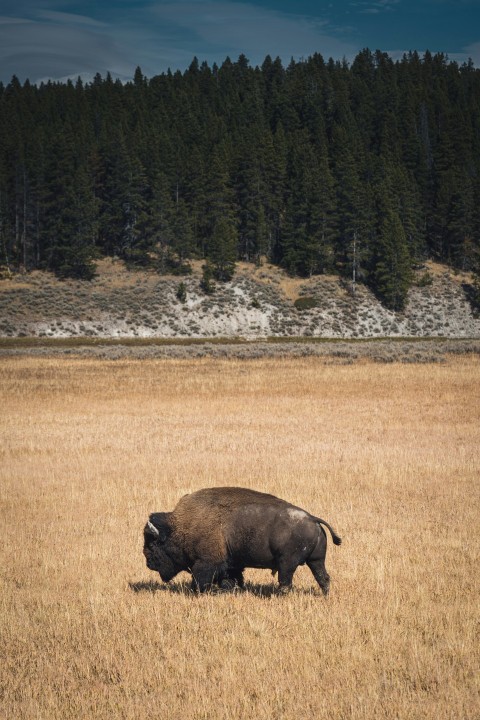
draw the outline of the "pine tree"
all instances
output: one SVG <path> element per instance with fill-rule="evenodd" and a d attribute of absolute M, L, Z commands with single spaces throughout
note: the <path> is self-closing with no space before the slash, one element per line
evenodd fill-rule
<path fill-rule="evenodd" d="M 149 256 L 154 240 L 154 233 L 147 203 L 149 188 L 143 167 L 137 157 L 128 153 L 124 136 L 119 132 L 116 142 L 110 146 L 105 162 L 106 170 L 106 179 L 104 185 L 103 205 L 100 221 L 100 230 L 105 248 L 108 253 L 117 255 L 132 265 L 144 265 L 150 262 Z"/>
<path fill-rule="evenodd" d="M 285 214 L 285 203 L 287 184 L 287 156 L 288 150 L 283 125 L 279 123 L 273 136 L 269 131 L 265 133 L 264 146 L 265 182 L 266 186 L 265 213 L 267 232 L 267 244 L 266 253 L 273 262 L 280 262 L 281 256 L 281 238 Z"/>
<path fill-rule="evenodd" d="M 174 237 L 174 204 L 169 190 L 167 178 L 161 171 L 156 172 L 150 184 L 150 196 L 149 205 L 151 224 L 151 250 L 153 257 L 153 263 L 159 272 L 164 272 L 170 269 L 170 263 L 171 249 Z"/>
<path fill-rule="evenodd" d="M 365 228 L 365 193 L 361 183 L 359 163 L 356 161 L 354 151 L 346 128 L 336 127 L 333 130 L 332 144 L 333 162 L 333 170 L 336 194 L 334 217 L 336 242 L 335 243 L 335 256 L 337 270 L 342 274 L 350 275 L 351 262 L 349 256 L 354 238 L 361 239 L 363 244 L 367 232 Z"/>
<path fill-rule="evenodd" d="M 221 280 L 228 280 L 233 276 L 237 254 L 238 231 L 236 225 L 236 216 L 234 210 L 234 196 L 229 180 L 228 163 L 228 155 L 226 146 L 222 145 L 214 151 L 210 174 L 209 195 L 207 202 L 207 215 L 206 219 L 208 228 L 207 255 L 213 266 L 215 276 Z"/>
<path fill-rule="evenodd" d="M 175 257 L 173 263 L 173 268 L 178 272 L 183 274 L 191 272 L 190 266 L 186 261 L 191 257 L 193 245 L 193 235 L 191 223 L 186 202 L 180 197 L 174 207 L 174 211 L 172 217 L 172 238 L 171 247 Z"/>
<path fill-rule="evenodd" d="M 268 232 L 266 219 L 263 205 L 259 202 L 255 213 L 256 219 L 255 233 L 256 241 L 256 250 L 255 261 L 257 265 L 261 264 L 263 256 L 267 255 L 269 247 L 268 246 Z"/>
<path fill-rule="evenodd" d="M 75 144 L 75 138 L 71 128 L 65 127 L 56 131 L 55 153 L 53 150 L 47 168 L 48 188 L 45 199 L 43 236 L 44 240 L 46 266 L 62 277 L 73 277 L 91 280 L 95 273 L 95 267 L 93 261 L 97 254 L 95 245 L 96 239 L 96 204 L 93 185 L 83 158 L 79 157 Z"/>
<path fill-rule="evenodd" d="M 228 217 L 220 216 L 217 220 L 215 224 L 212 237 L 209 244 L 209 250 L 208 257 L 212 264 L 214 277 L 221 281 L 227 281 L 231 279 L 235 271 L 235 265 L 237 254 L 237 233 L 232 221 Z"/>
<path fill-rule="evenodd" d="M 404 309 L 411 280 L 411 262 L 406 237 L 398 214 L 392 210 L 388 202 L 381 202 L 378 234 L 375 245 L 373 261 L 369 281 L 372 288 L 376 294 L 388 308 L 397 311 Z"/>
<path fill-rule="evenodd" d="M 265 220 L 263 206 L 266 190 L 261 165 L 261 149 L 258 142 L 254 143 L 255 132 L 252 130 L 248 137 L 244 137 L 239 145 L 234 174 L 235 178 L 236 202 L 238 209 L 238 231 L 240 256 L 247 261 L 255 261 L 264 251 L 264 247 L 259 249 L 259 239 L 257 235 L 260 214 L 263 214 L 263 224 Z M 265 237 L 260 241 L 265 247 Z M 265 235 L 265 228 L 261 230 Z"/>
<path fill-rule="evenodd" d="M 463 188 L 460 186 L 452 193 L 446 214 L 445 240 L 448 248 L 448 254 L 450 262 L 457 268 L 465 271 L 471 269 L 473 264 L 474 245 L 472 232 L 473 196 L 473 188 L 465 184 Z"/>

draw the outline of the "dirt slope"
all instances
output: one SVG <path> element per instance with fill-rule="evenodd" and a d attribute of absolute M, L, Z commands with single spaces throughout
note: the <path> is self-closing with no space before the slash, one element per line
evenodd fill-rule
<path fill-rule="evenodd" d="M 358 284 L 354 293 L 349 285 L 335 276 L 317 276 L 307 280 L 290 278 L 278 268 L 267 264 L 257 268 L 240 262 L 233 280 L 226 284 L 217 283 L 214 295 L 207 296 L 200 290 L 201 262 L 195 263 L 193 275 L 185 278 L 166 277 L 150 272 L 128 272 L 120 261 L 104 260 L 98 264 L 98 277 L 91 282 L 60 281 L 50 274 L 36 272 L 0 280 L 0 337 L 161 337 L 170 338 L 235 337 L 259 339 L 271 336 L 303 336 L 335 338 L 416 337 L 480 338 L 480 319 L 473 312 L 465 291 L 471 280 L 466 274 L 455 275 L 446 267 L 430 263 L 417 273 L 416 283 L 411 289 L 404 313 L 395 313 L 385 309 L 365 286 Z M 296 309 L 295 300 L 305 297 L 315 306 L 309 309 Z M 186 299 L 182 303 L 176 295 L 181 281 L 186 285 Z"/>

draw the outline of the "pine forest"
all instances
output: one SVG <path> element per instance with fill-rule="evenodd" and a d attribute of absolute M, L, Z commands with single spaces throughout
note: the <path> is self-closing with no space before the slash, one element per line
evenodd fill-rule
<path fill-rule="evenodd" d="M 61 277 L 93 278 L 98 257 L 121 257 L 129 267 L 150 267 L 160 273 L 187 274 L 191 258 L 204 260 L 204 283 L 207 290 L 210 278 L 228 282 L 238 260 L 260 264 L 265 258 L 293 275 L 338 274 L 367 284 L 388 308 L 402 310 L 412 278 L 412 270 L 429 257 L 478 274 L 480 239 L 480 71 L 471 62 L 460 65 L 441 55 L 410 53 L 395 61 L 385 53 L 365 49 L 352 62 L 324 60 L 320 54 L 286 65 L 268 55 L 260 67 L 252 67 L 244 55 L 211 67 L 194 59 L 186 72 L 169 72 L 147 79 L 138 67 L 131 83 L 97 75 L 92 82 L 21 84 L 15 76 L 7 86 L 0 84 L 0 265 L 11 270 L 49 269 Z"/>

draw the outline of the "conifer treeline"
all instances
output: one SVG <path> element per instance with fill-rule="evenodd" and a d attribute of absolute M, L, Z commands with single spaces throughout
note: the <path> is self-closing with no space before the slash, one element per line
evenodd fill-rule
<path fill-rule="evenodd" d="M 92 83 L 23 85 L 14 77 L 6 87 L 0 84 L 0 264 L 51 269 L 63 276 L 92 277 L 94 257 L 116 254 L 132 265 L 154 265 L 161 271 L 187 272 L 189 257 L 207 258 L 211 270 L 219 279 L 231 278 L 237 258 L 255 262 L 264 256 L 296 275 L 335 272 L 366 281 L 388 306 L 401 309 L 410 282 L 412 266 L 428 255 L 463 269 L 472 269 L 480 242 L 480 72 L 470 62 L 461 66 L 442 55 L 410 53 L 395 63 L 387 54 L 363 50 L 352 63 L 325 61 L 319 53 L 287 67 L 267 56 L 261 67 L 252 68 L 244 56 L 211 67 L 194 59 L 186 72 L 166 73 L 147 80 L 138 67 L 133 82 L 125 84 L 97 75 Z"/>

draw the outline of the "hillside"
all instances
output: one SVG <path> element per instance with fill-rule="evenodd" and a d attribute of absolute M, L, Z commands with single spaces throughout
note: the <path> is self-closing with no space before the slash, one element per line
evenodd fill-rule
<path fill-rule="evenodd" d="M 63 278 L 91 280 L 96 260 L 117 257 L 133 267 L 173 273 L 194 258 L 205 258 L 217 278 L 230 281 L 236 262 L 265 259 L 295 276 L 351 275 L 355 271 L 391 311 L 404 310 L 411 285 L 411 269 L 430 257 L 460 270 L 476 271 L 480 234 L 480 72 L 470 63 L 460 66 L 442 54 L 410 52 L 396 62 L 385 53 L 364 49 L 351 63 L 326 61 L 319 53 L 283 68 L 281 61 L 267 56 L 261 67 L 251 67 L 245 55 L 211 68 L 195 59 L 187 71 L 146 78 L 138 67 L 133 83 L 122 84 L 97 75 L 92 83 L 21 85 L 16 78 L 0 92 L 0 265 L 16 270 L 48 270 Z M 405 322 L 374 307 L 362 293 L 354 305 L 330 281 L 304 291 L 316 293 L 324 305 L 333 296 L 339 311 L 301 316 L 290 312 L 257 273 L 261 290 L 236 277 L 222 301 L 238 306 L 225 321 L 221 306 L 214 324 L 211 317 L 216 305 L 196 294 L 197 281 L 189 282 L 188 314 L 169 319 L 171 301 L 164 287 L 141 281 L 135 298 L 154 311 L 139 323 L 137 308 L 129 317 L 130 300 L 123 308 L 120 297 L 92 309 L 93 318 L 83 327 L 92 332 L 126 332 L 139 325 L 138 333 L 225 334 L 291 333 L 336 334 L 467 332 L 459 319 L 451 329 L 442 312 L 425 328 L 410 307 Z M 245 312 L 252 292 L 260 295 L 250 314 Z M 59 332 L 76 330 L 66 314 Z"/>
<path fill-rule="evenodd" d="M 214 293 L 208 296 L 200 289 L 201 263 L 196 261 L 191 277 L 160 276 L 152 272 L 127 272 L 122 261 L 102 260 L 97 264 L 97 277 L 90 282 L 69 280 L 60 281 L 53 274 L 37 272 L 0 280 L 0 337 L 66 338 L 70 337 L 125 338 L 229 338 L 261 339 L 268 337 L 367 338 L 390 337 L 480 338 L 480 319 L 473 311 L 467 297 L 470 278 L 467 274 L 455 274 L 446 266 L 430 263 L 418 271 L 415 283 L 410 290 L 405 310 L 399 314 L 386 309 L 364 285 L 357 284 L 356 292 L 337 276 L 317 275 L 308 280 L 290 277 L 277 267 L 267 264 L 259 267 L 239 262 L 234 278 L 228 283 L 216 283 Z M 177 295 L 181 282 L 185 285 L 186 296 L 183 303 Z"/>

